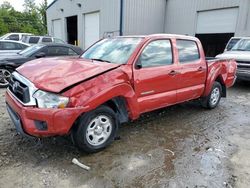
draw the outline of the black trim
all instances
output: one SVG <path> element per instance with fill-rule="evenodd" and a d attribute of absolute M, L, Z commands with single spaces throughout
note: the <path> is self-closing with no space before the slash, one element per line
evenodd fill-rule
<path fill-rule="evenodd" d="M 12 109 L 8 103 L 6 103 L 7 110 L 11 119 L 15 126 L 18 133 L 19 133 L 23 136 L 30 138 L 34 138 L 33 137 L 25 133 L 22 127 L 22 123 L 20 118 L 18 114 Z"/>
<path fill-rule="evenodd" d="M 119 35 L 122 36 L 123 36 L 123 11 L 124 1 L 122 0 L 120 0 L 120 22 Z"/>

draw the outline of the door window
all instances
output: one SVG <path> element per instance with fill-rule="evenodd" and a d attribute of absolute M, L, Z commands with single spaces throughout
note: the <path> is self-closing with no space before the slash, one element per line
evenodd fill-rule
<path fill-rule="evenodd" d="M 44 43 L 48 43 L 52 42 L 52 38 L 50 38 L 46 37 L 47 38 L 43 37 L 45 38 L 42 38 L 42 42 Z"/>
<path fill-rule="evenodd" d="M 1 45 L 1 49 L 4 50 L 16 50 L 21 49 L 21 46 L 18 44 L 13 43 L 9 42 L 2 42 Z"/>
<path fill-rule="evenodd" d="M 147 45 L 141 54 L 139 59 L 139 63 L 140 63 L 142 67 L 152 67 L 168 65 L 172 64 L 173 62 L 172 48 L 170 40 L 158 40 L 152 42 Z"/>
<path fill-rule="evenodd" d="M 31 44 L 37 44 L 40 38 L 38 37 L 30 37 L 29 42 Z"/>
<path fill-rule="evenodd" d="M 198 47 L 195 41 L 187 40 L 177 40 L 177 46 L 179 57 L 179 62 L 182 63 L 187 63 L 195 61 L 200 59 L 200 56 Z"/>
<path fill-rule="evenodd" d="M 54 47 L 48 47 L 48 56 L 68 56 L 77 55 L 73 50 L 67 47 L 58 46 L 58 47 L 56 46 L 52 46 Z"/>

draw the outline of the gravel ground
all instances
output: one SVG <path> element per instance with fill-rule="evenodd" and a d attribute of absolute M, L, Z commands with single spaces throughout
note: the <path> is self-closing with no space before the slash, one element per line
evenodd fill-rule
<path fill-rule="evenodd" d="M 23 138 L 17 134 L 6 112 L 4 98 L 4 89 L 0 89 L 0 187 L 91 187 L 95 188 L 102 187 L 148 187 L 199 188 L 210 187 L 215 188 L 228 187 L 250 188 L 250 87 L 250 83 L 237 83 L 234 87 L 228 90 L 228 98 L 222 100 L 220 106 L 213 110 L 206 110 L 192 102 L 159 110 L 143 115 L 139 120 L 123 125 L 120 129 L 119 134 L 120 138 L 104 151 L 89 155 L 82 153 L 75 148 L 68 137 L 47 138 L 40 140 Z M 73 158 L 77 158 L 78 160 L 91 167 L 91 171 L 86 171 L 70 163 Z"/>

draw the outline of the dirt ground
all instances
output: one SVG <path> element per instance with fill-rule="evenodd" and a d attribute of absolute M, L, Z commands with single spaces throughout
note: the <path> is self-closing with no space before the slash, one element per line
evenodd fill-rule
<path fill-rule="evenodd" d="M 230 187 L 249 188 L 250 186 L 250 83 L 237 83 L 234 87 L 228 90 L 228 98 L 222 100 L 220 106 L 213 110 L 206 110 L 193 102 L 171 107 L 146 114 L 138 120 L 122 126 L 119 132 L 120 139 L 116 141 L 104 151 L 89 155 L 79 152 L 73 145 L 68 137 L 47 138 L 40 141 L 23 138 L 17 134 L 5 110 L 4 89 L 0 89 L 0 187 L 82 187 L 87 188 L 110 187 L 141 187 L 200 188 L 210 187 L 214 188 Z M 91 171 L 86 171 L 71 163 L 72 158 L 77 158 L 78 160 L 91 167 Z"/>

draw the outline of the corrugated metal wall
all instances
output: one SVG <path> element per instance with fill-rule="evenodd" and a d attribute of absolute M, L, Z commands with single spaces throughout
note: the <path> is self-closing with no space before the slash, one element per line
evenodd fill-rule
<path fill-rule="evenodd" d="M 226 8 L 239 7 L 239 13 L 238 17 L 237 26 L 235 33 L 236 36 L 250 36 L 250 0 L 187 0 L 167 0 L 166 12 L 165 31 L 167 33 L 175 33 L 182 34 L 195 35 L 196 31 L 197 23 L 197 11 L 201 11 Z"/>
<path fill-rule="evenodd" d="M 116 35 L 120 34 L 119 33 L 120 19 L 120 0 L 83 0 L 85 1 L 79 0 L 58 0 L 55 4 L 50 7 L 47 11 L 48 28 L 49 34 L 53 34 L 52 21 L 54 20 L 61 19 L 63 24 L 62 26 L 63 30 L 62 32 L 63 40 L 67 41 L 66 17 L 78 15 L 78 38 L 80 46 L 84 48 L 84 14 L 99 11 L 100 13 L 100 37 L 102 37 L 109 33 Z M 81 3 L 81 8 L 76 4 Z M 60 10 L 63 9 L 63 11 Z"/>
<path fill-rule="evenodd" d="M 163 33 L 164 32 L 165 12 L 166 4 L 166 0 L 124 0 L 124 25 L 123 23 L 124 34 L 128 35 L 141 34 Z"/>
<path fill-rule="evenodd" d="M 124 0 L 123 35 L 147 34 L 156 33 L 163 33 L 161 32 L 182 34 L 195 35 L 197 26 L 197 12 L 200 11 L 217 9 L 235 7 L 239 7 L 239 12 L 235 36 L 250 36 L 250 0 Z M 66 17 L 76 15 L 78 16 L 78 38 L 80 42 L 80 46 L 84 47 L 84 14 L 99 11 L 100 13 L 100 36 L 102 37 L 110 34 L 118 35 L 120 27 L 120 0 L 59 0 L 47 10 L 48 22 L 48 30 L 51 35 L 52 31 L 52 20 L 61 19 L 62 23 L 62 31 L 63 39 L 67 41 L 66 32 Z M 81 8 L 76 4 L 81 3 Z"/>

